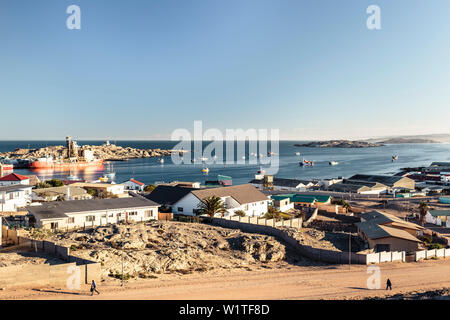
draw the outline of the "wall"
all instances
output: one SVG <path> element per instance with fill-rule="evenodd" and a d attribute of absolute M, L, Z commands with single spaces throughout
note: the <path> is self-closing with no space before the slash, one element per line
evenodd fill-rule
<path fill-rule="evenodd" d="M 418 261 L 424 259 L 429 259 L 434 257 L 441 258 L 445 258 L 450 257 L 450 249 L 446 249 L 444 248 L 442 249 L 436 249 L 428 250 L 416 251 L 414 254 L 414 261 Z"/>
<path fill-rule="evenodd" d="M 240 229 L 245 232 L 265 234 L 275 237 L 287 243 L 296 251 L 301 255 L 311 259 L 330 263 L 341 264 L 347 264 L 349 261 L 349 254 L 346 252 L 333 251 L 314 248 L 299 243 L 295 238 L 291 236 L 287 230 L 283 230 L 273 226 L 273 220 L 259 219 L 258 225 L 250 223 L 236 221 L 231 219 L 212 218 L 212 224 L 221 226 L 227 228 Z M 350 259 L 352 264 L 366 264 L 366 256 L 361 254 L 351 253 Z M 266 225 L 261 225 L 261 220 L 265 220 Z M 290 222 L 286 221 L 284 223 L 288 224 Z M 301 222 L 298 227 L 300 229 Z"/>
<path fill-rule="evenodd" d="M 49 229 L 51 226 L 51 222 L 58 222 L 58 229 L 71 229 L 79 227 L 88 227 L 104 225 L 111 223 L 116 223 L 120 221 L 124 221 L 126 218 L 126 213 L 137 212 L 137 215 L 133 216 L 128 215 L 128 220 L 137 222 L 141 221 L 156 220 L 158 219 L 158 207 L 147 207 L 145 208 L 137 208 L 135 209 L 131 208 L 127 209 L 107 210 L 88 212 L 80 214 L 66 214 L 70 217 L 74 218 L 74 223 L 68 223 L 68 218 L 66 218 L 55 220 L 42 220 L 37 219 L 37 226 Z M 86 221 L 86 216 L 95 216 L 95 221 Z M 152 210 L 152 217 L 146 217 L 144 212 Z"/>
<path fill-rule="evenodd" d="M 306 245 L 302 245 L 299 241 L 289 234 L 288 230 L 278 229 L 280 222 L 289 227 L 289 221 L 279 222 L 275 223 L 273 219 L 259 219 L 251 218 L 251 219 L 235 217 L 229 217 L 224 219 L 218 218 L 211 218 L 212 224 L 227 228 L 240 229 L 245 232 L 265 234 L 275 237 L 287 243 L 297 252 L 301 255 L 314 260 L 337 264 L 348 264 L 350 259 L 352 264 L 366 264 L 386 262 L 393 262 L 398 261 L 405 262 L 406 256 L 406 252 L 385 252 L 369 254 L 363 254 L 351 253 L 349 258 L 349 252 L 334 251 L 315 248 Z M 296 219 L 295 228 L 300 228 L 302 224 L 301 219 Z"/>
<path fill-rule="evenodd" d="M 8 288 L 15 287 L 28 287 L 32 286 L 47 287 L 57 286 L 62 287 L 66 287 L 68 282 L 75 271 L 80 272 L 81 284 L 89 284 L 93 279 L 98 283 L 101 279 L 101 264 L 96 262 L 84 259 L 70 255 L 70 248 L 57 245 L 52 242 L 41 240 L 36 240 L 18 237 L 18 241 L 21 247 L 29 249 L 36 252 L 44 252 L 49 255 L 57 257 L 67 262 L 67 263 L 55 265 L 44 264 L 38 265 L 23 265 L 0 268 L 0 287 L 4 287 Z"/>
<path fill-rule="evenodd" d="M 373 247 L 374 249 L 377 244 L 389 244 L 390 246 L 390 250 L 393 251 L 400 251 L 413 252 L 418 250 L 418 242 L 411 241 L 392 237 L 388 237 L 390 238 L 372 239 L 368 239 L 369 246 L 372 250 Z"/>

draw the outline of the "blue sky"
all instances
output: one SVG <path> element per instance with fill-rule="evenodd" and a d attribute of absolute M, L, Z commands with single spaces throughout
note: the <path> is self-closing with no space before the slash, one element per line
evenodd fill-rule
<path fill-rule="evenodd" d="M 178 128 L 192 129 L 194 120 L 202 120 L 204 128 L 268 128 L 279 128 L 281 139 L 362 138 L 376 136 L 404 134 L 449 133 L 450 103 L 450 1 L 388 0 L 332 0 L 128 0 L 0 0 L 0 105 L 1 111 L 0 140 L 17 139 L 63 139 L 67 134 L 79 139 L 168 139 L 172 131 Z M 73 3 L 81 7 L 81 30 L 67 30 L 66 25 L 66 8 Z M 366 26 L 366 9 L 371 3 L 381 7 L 381 30 L 368 30 Z"/>

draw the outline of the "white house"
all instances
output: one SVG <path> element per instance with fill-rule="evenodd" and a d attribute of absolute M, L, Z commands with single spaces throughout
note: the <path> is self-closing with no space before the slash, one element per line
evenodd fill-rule
<path fill-rule="evenodd" d="M 96 226 L 123 221 L 146 221 L 158 219 L 158 209 L 159 205 L 142 197 L 133 197 L 131 198 L 123 198 L 103 199 L 81 200 L 52 202 L 44 203 L 41 205 L 27 207 L 28 212 L 36 219 L 35 226 L 50 229 L 72 229 L 74 228 Z"/>
<path fill-rule="evenodd" d="M 83 188 L 71 186 L 64 186 L 60 187 L 55 187 L 39 189 L 32 189 L 32 201 L 36 201 L 40 202 L 47 201 L 55 201 L 62 198 L 67 201 L 72 200 L 86 200 L 94 198 Z"/>
<path fill-rule="evenodd" d="M 122 184 L 118 184 L 98 183 L 93 183 L 77 182 L 70 185 L 74 187 L 79 187 L 87 189 L 94 189 L 108 193 L 110 193 L 113 195 L 117 195 L 119 196 L 124 194 L 125 190 L 125 186 Z"/>
<path fill-rule="evenodd" d="M 200 189 L 166 186 L 158 186 L 153 192 L 146 196 L 149 199 L 167 207 L 171 207 L 174 214 L 191 215 L 195 215 L 199 213 L 198 206 L 204 199 L 213 196 L 217 196 L 223 201 L 227 211 L 226 215 L 233 215 L 236 211 L 241 210 L 245 212 L 247 216 L 261 216 L 267 213 L 269 198 L 262 193 L 250 184 L 225 187 Z"/>
<path fill-rule="evenodd" d="M 30 185 L 30 178 L 26 176 L 20 175 L 15 173 L 11 173 L 11 174 L 5 176 L 1 178 L 0 179 L 0 186 L 4 186 L 18 184 L 26 185 Z"/>
<path fill-rule="evenodd" d="M 142 192 L 144 191 L 145 184 L 132 178 L 132 179 L 122 183 L 124 186 L 125 190 L 137 191 Z"/>
<path fill-rule="evenodd" d="M 19 184 L 11 184 L 13 185 L 0 186 L 0 212 L 16 212 L 18 208 L 23 208 L 27 206 L 31 201 L 31 197 L 32 187 L 30 186 Z"/>
<path fill-rule="evenodd" d="M 279 191 L 285 191 L 292 192 L 305 191 L 312 187 L 316 186 L 318 184 L 311 181 L 294 179 L 280 178 L 270 176 L 266 176 L 262 179 L 256 179 L 249 181 L 256 189 L 263 190 L 265 185 L 270 184 L 272 190 Z"/>

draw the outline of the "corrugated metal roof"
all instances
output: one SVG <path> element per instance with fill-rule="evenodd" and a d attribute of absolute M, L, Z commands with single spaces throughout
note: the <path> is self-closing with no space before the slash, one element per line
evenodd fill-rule
<path fill-rule="evenodd" d="M 133 197 L 131 198 L 96 199 L 88 200 L 84 200 L 64 201 L 47 203 L 37 206 L 28 206 L 27 209 L 30 213 L 39 217 L 42 219 L 46 219 L 66 217 L 68 213 L 82 213 L 92 211 L 138 208 L 159 206 L 157 203 L 140 197 Z"/>
<path fill-rule="evenodd" d="M 356 224 L 360 231 L 364 233 L 369 239 L 376 239 L 392 237 L 398 238 L 411 241 L 418 242 L 422 242 L 416 238 L 406 231 L 400 229 L 377 224 L 372 222 L 361 222 Z"/>

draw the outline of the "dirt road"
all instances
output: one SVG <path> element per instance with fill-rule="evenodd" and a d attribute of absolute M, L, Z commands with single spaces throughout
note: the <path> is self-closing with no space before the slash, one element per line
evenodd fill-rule
<path fill-rule="evenodd" d="M 98 284 L 101 294 L 92 297 L 87 294 L 87 287 L 78 292 L 71 291 L 64 289 L 51 289 L 39 291 L 28 289 L 0 291 L 0 299 L 140 299 L 148 299 L 152 300 L 163 299 L 195 299 L 206 300 L 223 299 L 227 300 L 240 299 L 336 299 L 359 298 L 371 296 L 384 296 L 388 294 L 403 293 L 420 290 L 432 290 L 450 286 L 450 260 L 444 260 L 402 264 L 385 264 L 380 266 L 381 278 L 381 288 L 377 290 L 367 290 L 367 280 L 369 276 L 366 266 L 341 266 L 319 267 L 294 267 L 290 269 L 249 271 L 235 271 L 220 275 L 210 274 L 194 274 L 175 277 L 171 275 L 163 276 L 159 278 L 143 280 L 127 283 L 124 288 L 120 288 L 120 282 L 105 282 Z M 388 292 L 384 290 L 387 276 L 392 280 L 393 290 Z"/>

